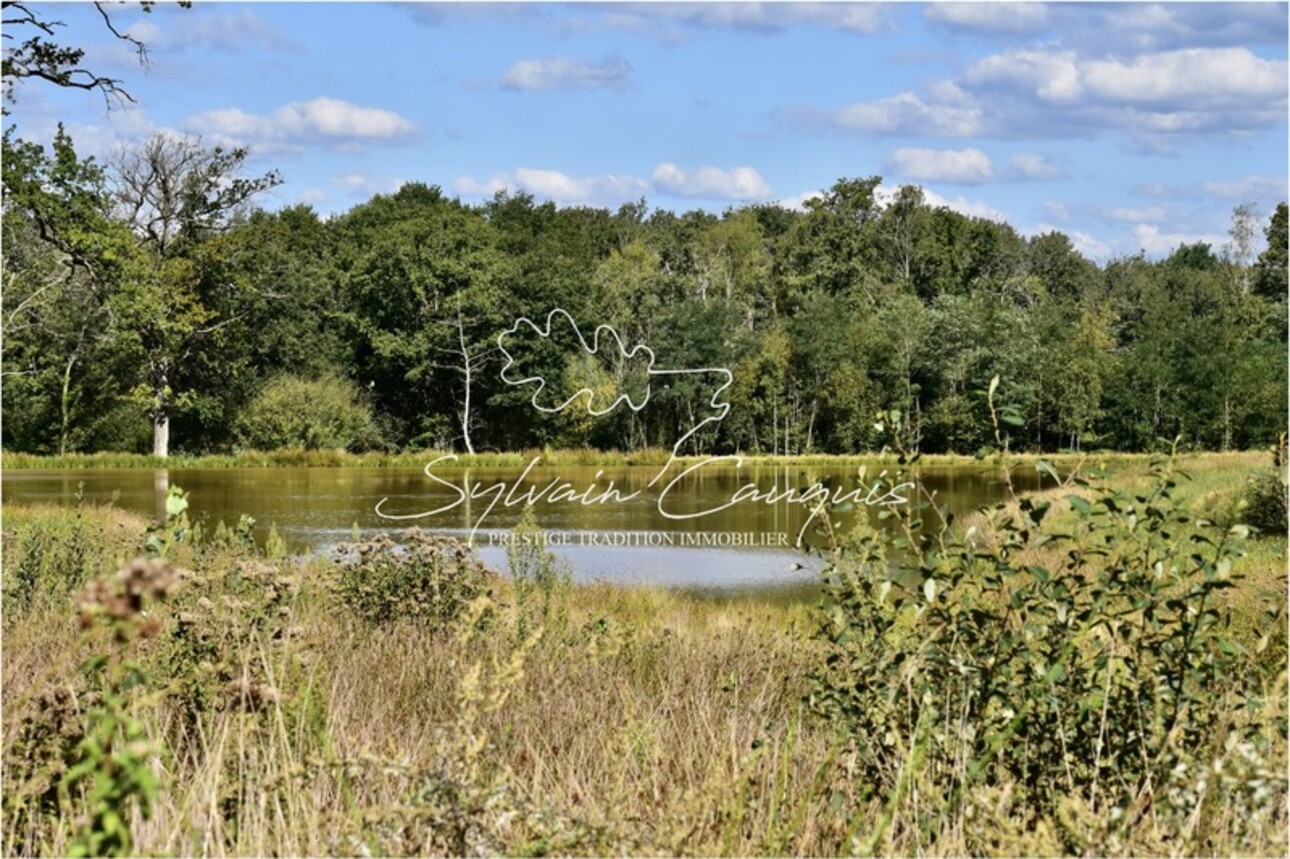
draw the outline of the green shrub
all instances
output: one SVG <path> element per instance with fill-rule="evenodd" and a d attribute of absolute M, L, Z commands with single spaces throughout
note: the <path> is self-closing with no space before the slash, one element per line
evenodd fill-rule
<path fill-rule="evenodd" d="M 1242 517 L 1247 523 L 1255 527 L 1263 534 L 1276 537 L 1284 538 L 1287 531 L 1287 486 L 1281 473 L 1261 475 L 1253 480 L 1246 496 L 1247 505 Z"/>
<path fill-rule="evenodd" d="M 9 506 L 5 509 L 3 541 L 3 607 L 6 618 L 16 617 L 48 602 L 67 598 L 105 567 L 109 567 L 137 549 L 130 545 L 135 533 L 108 524 L 115 515 L 110 509 L 77 503 L 74 508 Z"/>
<path fill-rule="evenodd" d="M 1252 653 L 1268 648 L 1270 635 L 1248 649 L 1231 635 L 1218 592 L 1233 586 L 1244 526 L 1225 531 L 1192 520 L 1174 498 L 1176 478 L 1166 462 L 1153 468 L 1154 489 L 1136 496 L 1074 479 L 1068 521 L 1045 520 L 1051 505 L 1026 499 L 990 512 L 984 530 L 920 529 L 918 509 L 895 508 L 904 532 L 889 548 L 879 534 L 860 534 L 825 573 L 829 609 L 822 629 L 828 661 L 812 678 L 811 704 L 849 737 L 855 754 L 856 782 L 887 803 L 886 825 L 906 795 L 917 792 L 915 823 L 929 841 L 971 816 L 971 806 L 986 788 L 1006 790 L 1011 815 L 1032 821 L 1055 821 L 1061 850 L 1112 853 L 1146 817 L 1175 835 L 1181 852 L 1206 852 L 1206 821 L 1214 815 L 1219 792 L 1204 785 L 1225 784 L 1221 815 L 1256 829 L 1276 814 L 1286 783 L 1275 762 L 1284 752 L 1284 710 L 1275 716 L 1277 671 Z M 1253 768 L 1271 775 L 1242 781 L 1224 767 Z M 881 849 L 881 825 L 864 849 Z M 991 845 L 970 841 L 969 850 L 986 852 Z"/>
<path fill-rule="evenodd" d="M 404 533 L 400 543 L 384 533 L 367 542 L 341 545 L 338 549 L 340 556 L 339 594 L 343 602 L 362 617 L 377 624 L 409 618 L 433 630 L 445 627 L 461 617 L 469 605 L 479 597 L 490 593 L 494 573 L 477 559 L 469 546 L 453 538 L 426 533 L 414 528 Z"/>
<path fill-rule="evenodd" d="M 1244 499 L 1245 505 L 1240 518 L 1257 529 L 1263 534 L 1284 539 L 1287 532 L 1287 508 L 1290 501 L 1286 479 L 1286 436 L 1282 434 L 1279 445 L 1273 450 L 1273 470 L 1260 474 L 1253 478 Z"/>
<path fill-rule="evenodd" d="M 248 405 L 237 420 L 235 433 L 240 445 L 265 450 L 287 448 L 311 450 L 322 449 L 367 449 L 379 443 L 378 431 L 371 411 L 352 382 L 336 377 L 327 377 L 314 381 L 292 376 L 282 376 L 269 383 Z"/>
<path fill-rule="evenodd" d="M 520 521 L 511 532 L 507 550 L 508 567 L 515 586 L 517 625 L 521 638 L 533 627 L 559 634 L 567 627 L 567 598 L 572 585 L 572 572 L 568 564 L 560 560 L 546 545 L 544 531 L 538 526 L 531 506 L 527 505 Z"/>

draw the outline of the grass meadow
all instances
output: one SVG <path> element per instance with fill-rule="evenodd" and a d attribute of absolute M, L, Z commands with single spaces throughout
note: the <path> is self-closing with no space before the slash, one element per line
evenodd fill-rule
<path fill-rule="evenodd" d="M 820 599 L 793 601 L 571 583 L 540 553 L 522 560 L 519 581 L 479 571 L 446 542 L 424 537 L 403 553 L 371 540 L 338 559 L 291 559 L 231 528 L 197 533 L 174 494 L 168 523 L 154 523 L 110 507 L 4 507 L 4 851 L 6 855 L 965 855 L 1285 855 L 1286 845 L 1285 535 L 1245 535 L 1240 527 L 1252 474 L 1271 465 L 1266 453 L 1185 457 L 1168 506 L 1143 458 L 1113 458 L 1108 482 L 1140 503 L 1141 522 L 1170 507 L 1134 556 L 1102 552 L 1104 529 L 1068 498 L 1094 493 L 1074 483 L 953 524 L 974 549 L 937 554 L 935 585 L 899 603 L 875 579 L 849 535 L 839 535 L 834 584 Z M 1016 636 L 1015 677 L 1001 686 L 1002 664 L 945 635 L 949 617 Z M 1059 639 L 1049 608 L 1094 606 L 1085 625 Z M 976 590 L 960 571 L 1020 570 L 1001 591 Z M 1105 596 L 1132 579 L 1104 572 L 1145 570 L 1122 613 Z M 1025 516 L 1050 501 L 1042 528 L 1063 540 L 1033 541 Z M 884 654 L 859 686 L 845 654 Z M 1064 673 L 1031 663 L 1055 640 L 1063 647 Z M 1047 732 L 1090 753 L 1039 750 Z M 1120 505 L 1104 521 L 1121 523 L 1126 547 L 1146 525 L 1122 523 Z M 236 464 L 332 464 L 250 456 Z M 1235 537 L 1208 556 L 1206 529 Z M 145 464 L 142 460 L 96 457 L 86 467 Z M 1039 583 L 1068 570 L 1061 591 Z M 1121 704 L 1143 724 L 1110 715 Z M 34 464 L 6 454 L 6 468 Z M 342 457 L 347 465 L 392 462 Z"/>

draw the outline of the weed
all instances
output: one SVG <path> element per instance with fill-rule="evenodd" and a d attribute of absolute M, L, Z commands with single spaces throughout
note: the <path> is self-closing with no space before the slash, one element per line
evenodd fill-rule
<path fill-rule="evenodd" d="M 495 574 L 476 559 L 470 547 L 454 539 L 411 529 L 402 534 L 402 544 L 384 533 L 364 543 L 342 545 L 337 549 L 341 559 L 338 591 L 342 602 L 368 621 L 380 624 L 408 618 L 433 631 L 455 621 L 471 602 L 490 591 Z"/>
<path fill-rule="evenodd" d="M 567 597 L 572 584 L 572 572 L 567 563 L 562 563 L 546 546 L 543 532 L 537 524 L 531 506 L 526 506 L 519 523 L 512 530 L 507 547 L 508 565 L 514 585 L 518 634 L 522 637 L 533 627 L 546 629 L 551 634 L 562 634 L 567 626 Z M 539 601 L 535 607 L 532 602 L 535 597 Z"/>
<path fill-rule="evenodd" d="M 1273 467 L 1268 471 L 1255 474 L 1251 479 L 1244 500 L 1243 520 L 1258 529 L 1261 534 L 1280 539 L 1285 537 L 1287 532 L 1287 508 L 1290 503 L 1290 489 L 1287 485 L 1287 455 L 1286 436 L 1283 432 L 1278 444 L 1273 450 Z"/>
<path fill-rule="evenodd" d="M 80 624 L 86 631 L 105 630 L 113 643 L 111 648 L 92 657 L 83 668 L 95 700 L 84 714 L 84 730 L 75 752 L 75 761 L 67 770 L 59 787 L 67 805 L 72 796 L 82 797 L 88 812 L 77 826 L 67 851 L 70 856 L 131 855 L 135 843 L 129 820 L 136 809 L 144 819 L 150 816 L 160 788 L 151 765 L 156 751 L 143 722 L 136 713 L 137 698 L 145 683 L 145 672 L 131 650 L 135 642 L 155 636 L 162 626 L 157 619 L 145 613 L 146 604 L 167 597 L 179 578 L 174 568 L 165 560 L 140 558 L 121 568 L 115 581 L 98 580 L 86 592 L 80 601 Z"/>
<path fill-rule="evenodd" d="M 1218 595 L 1238 582 L 1233 563 L 1243 556 L 1244 526 L 1225 531 L 1193 519 L 1174 496 L 1180 476 L 1163 460 L 1153 467 L 1154 486 L 1136 495 L 1076 476 L 1069 481 L 1073 524 L 1060 528 L 1044 526 L 1052 503 L 1022 498 L 1011 511 L 999 506 L 982 529 L 923 531 L 916 510 L 892 510 L 904 525 L 890 571 L 887 547 L 876 535 L 860 535 L 828 571 L 829 610 L 822 631 L 830 651 L 825 666 L 813 676 L 810 700 L 816 710 L 854 740 L 857 798 L 887 797 L 879 825 L 859 846 L 865 852 L 888 852 L 896 818 L 924 844 L 961 830 L 982 789 L 1007 786 L 1009 813 L 1047 823 L 1065 851 L 1114 852 L 1147 817 L 1193 851 L 1214 849 L 1186 793 L 1172 794 L 1167 786 L 1222 767 L 1224 742 L 1251 752 L 1260 763 L 1285 751 L 1269 741 L 1269 724 L 1284 717 L 1269 696 L 1278 678 L 1232 635 Z M 1095 830 L 1060 825 L 1075 804 L 1106 824 Z M 1027 555 L 1043 545 L 1067 550 L 1060 564 L 1027 563 Z M 1242 789 L 1284 791 L 1284 782 L 1262 780 Z M 1229 812 L 1259 799 L 1227 797 Z M 967 828 L 971 853 L 989 848 Z"/>

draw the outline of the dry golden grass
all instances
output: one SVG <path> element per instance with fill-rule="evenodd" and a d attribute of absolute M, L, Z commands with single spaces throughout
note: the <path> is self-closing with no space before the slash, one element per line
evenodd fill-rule
<path fill-rule="evenodd" d="M 1145 855 L 1189 853 L 1200 841 L 1180 841 L 1166 823 L 1149 817 L 1123 843 L 1096 840 L 1106 822 L 1076 802 L 1059 819 L 1032 819 L 1014 805 L 1007 783 L 976 787 L 949 819 L 927 823 L 944 798 L 922 785 L 915 767 L 903 796 L 865 799 L 847 764 L 855 742 L 804 709 L 807 677 L 823 660 L 813 605 L 746 598 L 714 599 L 650 588 L 574 587 L 564 597 L 563 613 L 536 641 L 520 636 L 513 589 L 500 581 L 482 620 L 432 634 L 410 623 L 373 627 L 345 609 L 334 596 L 331 563 L 248 560 L 246 551 L 179 549 L 173 559 L 193 574 L 172 603 L 157 608 L 162 634 L 138 645 L 148 680 L 135 708 L 159 748 L 154 764 L 162 786 L 152 818 L 131 820 L 137 853 L 190 855 L 541 854 L 830 855 L 853 852 L 905 855 L 1036 855 L 1069 852 L 1076 837 L 1088 836 L 1086 851 Z M 66 511 L 43 508 L 7 511 L 3 680 L 6 784 L 14 788 L 17 740 L 43 719 L 42 696 L 61 686 L 87 701 L 78 666 L 106 643 L 76 629 L 70 594 L 8 612 L 11 576 L 35 525 L 65 534 Z M 5 852 L 65 853 L 72 842 L 80 799 L 67 810 L 4 822 Z M 1209 852 L 1283 853 L 1286 845 L 1284 791 L 1254 841 L 1221 807 L 1207 824 Z M 95 559 L 105 571 L 142 541 L 143 520 L 95 507 L 84 515 Z M 1193 461 L 1193 499 L 1222 509 L 1240 488 L 1232 470 L 1260 464 L 1254 456 Z M 1261 539 L 1248 560 L 1254 580 L 1284 587 L 1285 542 Z M 181 641 L 213 641 L 212 656 L 177 649 Z M 1115 476 L 1126 484 L 1145 478 L 1137 461 Z M 197 680 L 209 700 L 197 707 L 188 680 Z M 1284 736 L 1269 738 L 1284 765 Z M 1068 490 L 1052 490 L 1057 505 Z"/>

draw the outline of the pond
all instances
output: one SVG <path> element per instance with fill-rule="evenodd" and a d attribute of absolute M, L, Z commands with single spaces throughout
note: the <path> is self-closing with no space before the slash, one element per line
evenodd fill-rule
<path fill-rule="evenodd" d="M 816 568 L 796 546 L 800 537 L 817 540 L 821 498 L 834 505 L 832 518 L 845 530 L 862 514 L 878 525 L 883 508 L 909 502 L 924 490 L 958 515 L 1007 497 L 1000 470 L 989 466 L 922 467 L 899 478 L 877 466 L 754 465 L 718 458 L 670 466 L 664 473 L 654 466 L 547 466 L 536 460 L 524 468 L 462 468 L 445 459 L 423 469 L 307 468 L 5 470 L 2 485 L 4 502 L 75 503 L 78 493 L 91 502 L 107 502 L 150 516 L 158 515 L 170 485 L 189 492 L 190 517 L 212 529 L 220 520 L 231 526 L 244 514 L 253 517 L 261 541 L 272 524 L 295 553 L 327 553 L 359 531 L 366 535 L 415 526 L 472 540 L 483 560 L 505 570 L 507 541 L 528 501 L 552 551 L 569 563 L 575 578 L 705 589 L 800 587 L 813 583 Z M 1014 469 L 1013 482 L 1018 492 L 1039 488 L 1039 477 L 1032 467 Z"/>

